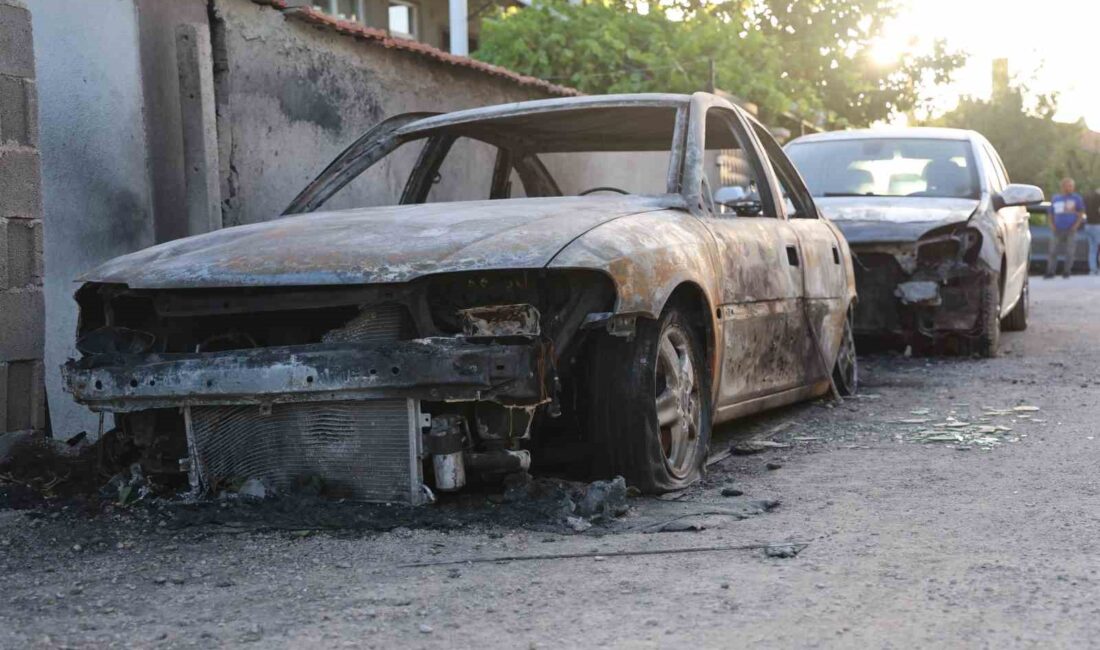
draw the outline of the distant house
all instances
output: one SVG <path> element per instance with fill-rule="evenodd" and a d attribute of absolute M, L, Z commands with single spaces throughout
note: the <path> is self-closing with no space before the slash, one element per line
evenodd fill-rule
<path fill-rule="evenodd" d="M 385 30 L 393 36 L 419 41 L 458 55 L 466 55 L 477 49 L 481 19 L 499 6 L 523 6 L 529 3 L 519 0 L 483 0 L 471 9 L 467 0 L 301 0 L 287 4 L 299 6 L 306 5 L 317 11 L 338 19 Z"/>

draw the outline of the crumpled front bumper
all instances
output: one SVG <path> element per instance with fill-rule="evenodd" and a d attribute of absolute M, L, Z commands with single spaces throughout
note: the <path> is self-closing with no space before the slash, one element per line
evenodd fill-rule
<path fill-rule="evenodd" d="M 406 398 L 434 401 L 461 401 L 488 400 L 510 405 L 533 405 L 545 400 L 545 390 L 540 372 L 547 350 L 538 342 L 508 344 L 455 337 L 368 344 L 362 343 L 318 344 L 186 354 L 99 354 L 68 362 L 62 370 L 65 386 L 75 399 L 95 411 L 126 412 L 158 408 L 203 405 L 240 405 Z"/>
<path fill-rule="evenodd" d="M 918 266 L 911 247 L 853 247 L 858 295 L 854 326 L 856 333 L 863 336 L 885 336 L 907 340 L 916 335 L 931 337 L 944 333 L 970 334 L 978 327 L 982 293 L 987 287 L 991 271 L 981 262 L 967 264 L 957 260 L 946 260 L 934 266 Z"/>

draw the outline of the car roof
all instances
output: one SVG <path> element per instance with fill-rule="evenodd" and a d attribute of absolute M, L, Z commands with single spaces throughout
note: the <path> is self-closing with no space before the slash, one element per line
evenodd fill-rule
<path fill-rule="evenodd" d="M 417 130 L 448 124 L 454 124 L 506 116 L 541 112 L 639 106 L 660 106 L 677 107 L 688 104 L 691 99 L 691 95 L 668 93 L 636 93 L 634 94 L 617 94 L 554 98 L 507 103 L 454 111 L 425 118 L 406 127 Z"/>
<path fill-rule="evenodd" d="M 829 132 L 806 135 L 793 140 L 789 144 L 847 140 L 880 139 L 929 139 L 963 141 L 972 141 L 981 136 L 974 131 L 962 129 L 931 127 L 890 127 L 883 128 L 859 129 Z"/>
<path fill-rule="evenodd" d="M 422 136 L 438 130 L 445 130 L 449 132 L 486 135 L 495 132 L 505 132 L 512 137 L 521 137 L 541 151 L 616 150 L 647 150 L 668 149 L 671 144 L 676 112 L 691 102 L 691 95 L 650 93 L 589 96 L 536 100 L 476 108 L 435 115 L 412 122 L 396 131 L 398 136 Z M 630 111 L 631 115 L 626 120 L 623 111 Z"/>

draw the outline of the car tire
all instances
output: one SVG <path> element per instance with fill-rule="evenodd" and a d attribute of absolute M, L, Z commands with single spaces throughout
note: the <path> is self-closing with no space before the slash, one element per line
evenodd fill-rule
<path fill-rule="evenodd" d="M 991 358 L 996 356 L 999 343 L 1001 328 L 1000 307 L 1000 286 L 998 273 L 989 273 L 982 291 L 976 331 L 972 335 L 961 337 L 959 344 L 959 352 L 965 356 L 978 356 L 986 358 Z"/>
<path fill-rule="evenodd" d="M 1014 307 L 1006 317 L 1002 320 L 1002 330 L 1007 331 L 1017 332 L 1026 330 L 1028 326 L 1029 308 L 1029 278 L 1025 276 L 1019 299 Z"/>
<path fill-rule="evenodd" d="M 629 339 L 607 335 L 596 341 L 592 349 L 588 425 L 593 448 L 593 471 L 604 476 L 622 475 L 629 484 L 647 493 L 661 493 L 681 489 L 701 478 L 707 457 L 711 432 L 711 398 L 701 340 L 687 317 L 688 311 L 676 305 L 667 306 L 660 320 L 638 319 L 634 336 Z"/>
<path fill-rule="evenodd" d="M 858 361 L 854 337 L 854 309 L 849 307 L 845 320 L 845 325 L 832 374 L 833 381 L 839 394 L 845 397 L 855 395 L 858 390 Z"/>

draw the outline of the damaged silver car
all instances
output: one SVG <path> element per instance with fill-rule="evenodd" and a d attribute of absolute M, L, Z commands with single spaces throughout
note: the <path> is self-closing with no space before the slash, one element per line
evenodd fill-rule
<path fill-rule="evenodd" d="M 948 129 L 912 128 L 907 129 L 837 132 L 806 136 L 790 142 L 785 149 L 805 179 L 821 210 L 842 229 L 854 253 L 859 300 L 855 318 L 856 334 L 911 345 L 915 351 L 995 356 L 1002 329 L 1016 331 L 1026 329 L 1029 305 L 1028 272 L 1031 239 L 1026 206 L 1043 201 L 1043 192 L 1035 186 L 1010 184 L 1002 161 L 990 143 L 977 132 Z"/>
<path fill-rule="evenodd" d="M 95 411 L 115 413 L 114 435 L 156 470 L 185 469 L 195 490 L 209 492 L 245 479 L 259 479 L 279 492 L 319 483 L 326 493 L 365 500 L 423 502 L 433 490 L 454 491 L 468 483 L 538 466 L 571 465 L 605 477 L 619 473 L 645 492 L 679 489 L 701 476 L 714 423 L 826 393 L 855 391 L 857 375 L 851 328 L 854 281 L 847 244 L 832 224 L 822 219 L 798 175 L 765 128 L 721 98 L 700 94 L 605 96 L 534 101 L 437 115 L 404 114 L 384 121 L 350 146 L 293 200 L 284 217 L 174 241 L 110 261 L 86 275 L 78 292 L 80 357 L 63 368 L 68 391 Z M 367 207 L 388 185 L 398 187 L 397 205 Z"/>

